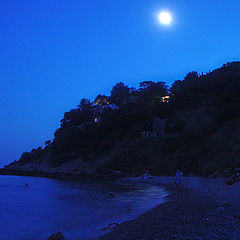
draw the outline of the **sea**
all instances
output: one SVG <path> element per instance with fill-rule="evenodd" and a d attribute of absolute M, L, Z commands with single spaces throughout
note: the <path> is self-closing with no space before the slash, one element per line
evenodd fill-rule
<path fill-rule="evenodd" d="M 58 232 L 62 232 L 67 240 L 90 240 L 106 233 L 102 229 L 112 223 L 121 223 L 121 222 L 134 219 L 158 205 L 166 201 L 167 193 L 163 187 L 142 183 L 124 181 L 120 181 L 112 183 L 107 183 L 85 182 L 73 180 L 60 180 L 37 177 L 9 176 L 0 176 L 0 240 L 45 240 L 52 234 Z"/>

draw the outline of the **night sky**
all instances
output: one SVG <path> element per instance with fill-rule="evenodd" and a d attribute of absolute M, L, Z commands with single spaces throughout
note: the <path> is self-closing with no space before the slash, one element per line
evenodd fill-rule
<path fill-rule="evenodd" d="M 109 94 L 112 86 L 121 80 L 129 86 L 137 87 L 139 82 L 144 80 L 165 81 L 170 85 L 173 81 L 181 79 L 190 71 L 206 72 L 218 67 L 227 62 L 239 60 L 240 52 L 240 17 L 239 13 L 240 5 L 240 0 L 203 0 L 199 1 L 187 0 L 158 1 L 153 0 L 26 0 L 0 0 L 0 96 L 0 106 L 1 110 L 0 125 L 0 167 L 19 158 L 22 152 L 30 150 L 44 144 L 44 140 L 52 139 L 54 131 L 61 125 L 59 123 L 65 112 L 77 106 L 82 97 L 93 99 L 98 93 Z M 158 22 L 157 15 L 162 10 L 168 10 L 172 15 L 173 21 L 169 26 L 162 25 Z"/>

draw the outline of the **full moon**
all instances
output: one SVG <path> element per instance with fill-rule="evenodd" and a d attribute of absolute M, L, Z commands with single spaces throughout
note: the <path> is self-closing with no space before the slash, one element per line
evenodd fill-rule
<path fill-rule="evenodd" d="M 172 19 L 171 14 L 169 12 L 163 11 L 159 13 L 158 18 L 161 24 L 169 25 L 171 23 Z"/>

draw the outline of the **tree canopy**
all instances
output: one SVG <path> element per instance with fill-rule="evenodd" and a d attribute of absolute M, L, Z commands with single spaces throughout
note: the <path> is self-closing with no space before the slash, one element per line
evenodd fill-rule
<path fill-rule="evenodd" d="M 23 164 L 28 163 L 35 159 L 39 160 L 44 152 L 48 151 L 49 162 L 55 166 L 74 158 L 78 158 L 84 161 L 95 161 L 100 158 L 108 159 L 106 168 L 133 172 L 137 171 L 141 172 L 148 167 L 153 170 L 162 167 L 164 172 L 170 172 L 169 162 L 175 166 L 181 165 L 188 171 L 207 172 L 215 166 L 222 167 L 229 166 L 233 163 L 233 159 L 239 151 L 236 147 L 240 142 L 236 139 L 231 139 L 229 135 L 234 135 L 239 128 L 231 129 L 231 123 L 235 121 L 235 127 L 240 120 L 240 62 L 233 62 L 213 71 L 200 75 L 194 71 L 189 73 L 181 80 L 177 80 L 169 87 L 163 82 L 146 81 L 140 82 L 138 89 L 129 87 L 122 82 L 117 83 L 111 90 L 110 96 L 98 94 L 93 102 L 85 98 L 81 99 L 78 106 L 65 113 L 60 126 L 55 132 L 53 141 L 46 141 L 46 149 L 36 149 L 29 153 L 24 153 L 19 160 Z M 145 131 L 151 131 L 154 117 L 159 117 L 166 120 L 166 134 L 160 138 L 144 140 L 140 138 L 140 132 Z M 210 159 L 223 152 L 229 150 L 230 162 L 220 162 Z M 221 128 L 229 124 L 230 133 L 219 139 L 214 134 Z M 100 109 L 100 122 L 94 122 L 96 109 Z M 211 150 L 209 146 L 216 142 L 221 142 L 223 147 L 219 149 L 219 144 L 214 145 L 217 151 Z M 116 104 L 119 108 L 104 107 L 110 104 Z M 167 94 L 170 101 L 162 101 Z"/>

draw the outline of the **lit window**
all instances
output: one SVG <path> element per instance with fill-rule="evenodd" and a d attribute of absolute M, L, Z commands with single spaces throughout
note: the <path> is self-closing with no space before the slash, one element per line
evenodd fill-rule
<path fill-rule="evenodd" d="M 168 103 L 169 101 L 170 96 L 167 95 L 167 96 L 162 97 L 162 102 Z"/>

